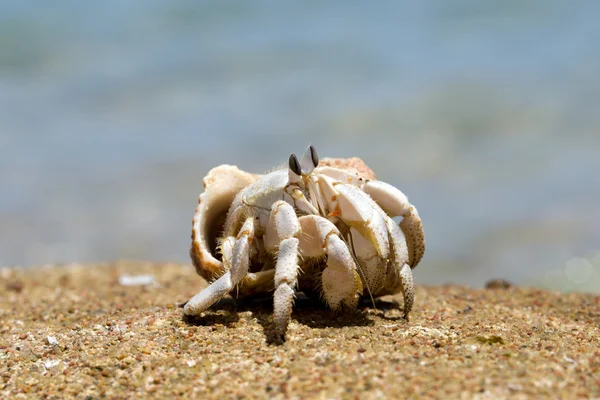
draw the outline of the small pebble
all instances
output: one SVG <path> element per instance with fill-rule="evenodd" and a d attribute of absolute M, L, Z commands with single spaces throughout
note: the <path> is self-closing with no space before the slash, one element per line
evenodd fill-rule
<path fill-rule="evenodd" d="M 47 336 L 46 339 L 46 344 L 51 345 L 51 346 L 58 345 L 58 340 L 53 336 Z"/>
<path fill-rule="evenodd" d="M 487 289 L 507 289 L 513 286 L 513 284 L 507 280 L 503 279 L 493 279 L 486 282 L 485 287 Z"/>
<path fill-rule="evenodd" d="M 6 289 L 9 291 L 13 291 L 19 293 L 21 293 L 24 287 L 24 283 L 23 282 L 19 280 L 14 280 L 16 281 L 11 281 L 6 284 Z"/>

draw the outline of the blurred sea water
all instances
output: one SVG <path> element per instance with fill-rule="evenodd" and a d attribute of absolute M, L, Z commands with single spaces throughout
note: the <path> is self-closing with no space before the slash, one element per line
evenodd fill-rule
<path fill-rule="evenodd" d="M 184 1 L 43 2 L 6 0 L 0 6 L 0 265 L 25 267 L 40 264 L 101 261 L 127 258 L 187 262 L 191 219 L 206 171 L 225 162 L 253 172 L 265 172 L 285 162 L 291 152 L 301 153 L 311 142 L 323 157 L 359 156 L 384 180 L 401 188 L 418 208 L 424 223 L 429 249 L 414 275 L 418 283 L 436 284 L 450 282 L 481 286 L 488 279 L 501 277 L 517 283 L 560 289 L 600 292 L 600 51 L 600 2 L 528 1 L 481 2 L 473 1 L 381 2 L 376 5 L 358 2 Z"/>

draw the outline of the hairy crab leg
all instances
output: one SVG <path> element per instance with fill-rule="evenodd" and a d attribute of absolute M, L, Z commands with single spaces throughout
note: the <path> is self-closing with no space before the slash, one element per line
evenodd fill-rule
<path fill-rule="evenodd" d="M 280 200 L 273 204 L 265 235 L 265 245 L 267 250 L 277 254 L 274 279 L 275 290 L 274 297 L 274 318 L 277 334 L 284 338 L 291 316 L 295 290 L 299 268 L 298 261 L 298 249 L 299 241 L 297 237 L 301 231 L 300 225 L 294 208 L 284 201 Z"/>
<path fill-rule="evenodd" d="M 421 220 L 415 207 L 410 204 L 405 194 L 398 189 L 391 185 L 381 181 L 368 181 L 362 187 L 365 193 L 371 196 L 375 201 L 390 217 L 399 216 L 403 217 L 400 226 L 406 237 L 408 243 L 409 255 L 409 259 L 408 264 L 413 268 L 420 262 L 425 250 L 425 239 Z"/>
<path fill-rule="evenodd" d="M 400 279 L 403 291 L 404 307 L 404 318 L 408 320 L 408 316 L 413 307 L 415 294 L 413 277 L 411 268 L 407 261 L 409 258 L 409 247 L 406 242 L 404 233 L 396 223 L 389 217 L 386 217 L 386 223 L 389 233 L 391 248 L 391 255 L 390 260 L 394 268 L 392 273 L 397 274 Z"/>
<path fill-rule="evenodd" d="M 400 269 L 399 274 L 402 281 L 403 288 L 404 310 L 404 317 L 408 322 L 409 316 L 408 318 L 409 314 L 412 309 L 414 302 L 415 293 L 414 288 L 414 282 L 411 268 L 408 264 L 404 264 Z"/>
<path fill-rule="evenodd" d="M 302 234 L 300 238 L 300 253 L 305 257 L 310 258 L 327 256 L 327 265 L 322 275 L 323 295 L 328 305 L 335 311 L 343 305 L 349 308 L 356 308 L 359 297 L 363 290 L 362 282 L 358 273 L 356 264 L 347 245 L 342 239 L 339 231 L 335 225 L 324 217 L 310 215 L 300 217 L 299 221 L 302 228 Z"/>
<path fill-rule="evenodd" d="M 254 217 L 247 218 L 239 232 L 231 253 L 231 269 L 225 272 L 222 276 L 189 300 L 184 307 L 184 313 L 187 315 L 196 315 L 205 310 L 224 296 L 230 292 L 232 288 L 240 282 L 248 274 L 249 261 L 250 243 L 254 236 Z M 224 249 L 224 259 L 228 258 L 227 250 Z"/>

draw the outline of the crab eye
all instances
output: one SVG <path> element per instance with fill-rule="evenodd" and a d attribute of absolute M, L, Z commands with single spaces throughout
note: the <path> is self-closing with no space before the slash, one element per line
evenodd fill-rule
<path fill-rule="evenodd" d="M 308 175 L 312 173 L 315 167 L 317 167 L 319 161 L 317 153 L 314 147 L 310 145 L 302 157 L 300 162 L 301 170 L 304 175 Z"/>
<path fill-rule="evenodd" d="M 319 160 L 317 152 L 314 146 L 310 145 L 309 147 L 310 153 L 314 167 L 316 168 L 318 166 L 319 162 Z"/>
<path fill-rule="evenodd" d="M 292 172 L 297 175 L 300 176 L 302 172 L 301 170 L 301 166 L 295 154 L 291 154 L 289 160 L 289 167 Z"/>

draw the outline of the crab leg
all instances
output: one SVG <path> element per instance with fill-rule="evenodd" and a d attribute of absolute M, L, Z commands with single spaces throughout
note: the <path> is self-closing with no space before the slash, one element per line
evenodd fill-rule
<path fill-rule="evenodd" d="M 272 207 L 265 234 L 265 245 L 268 251 L 277 253 L 277 260 L 274 279 L 275 288 L 274 299 L 274 320 L 277 333 L 283 337 L 287 329 L 291 316 L 295 290 L 294 289 L 297 284 L 297 276 L 299 268 L 298 261 L 298 247 L 299 241 L 297 237 L 301 230 L 298 218 L 293 207 L 284 201 L 277 201 Z"/>
<path fill-rule="evenodd" d="M 226 272 L 222 276 L 189 300 L 184 307 L 184 313 L 187 315 L 196 315 L 205 310 L 224 296 L 247 275 L 249 262 L 250 243 L 254 236 L 254 218 L 249 216 L 244 223 L 235 240 L 235 244 L 230 252 L 231 239 L 227 238 L 223 244 L 224 246 L 223 250 L 224 260 L 231 259 L 231 268 Z"/>
<path fill-rule="evenodd" d="M 368 181 L 362 186 L 362 190 L 370 196 L 390 217 L 399 216 L 403 217 L 400 226 L 406 237 L 408 244 L 409 253 L 408 264 L 413 268 L 418 264 L 424 254 L 425 246 L 425 242 L 423 229 L 420 217 L 415 207 L 410 204 L 405 194 L 393 186 L 381 181 Z"/>
<path fill-rule="evenodd" d="M 274 283 L 275 269 L 271 269 L 252 273 L 248 273 L 239 285 L 239 292 L 236 293 L 238 297 L 243 297 L 258 294 L 271 293 Z"/>
<path fill-rule="evenodd" d="M 388 216 L 386 219 L 386 223 L 389 232 L 391 247 L 391 256 L 390 260 L 394 268 L 394 272 L 400 277 L 403 291 L 404 307 L 404 316 L 408 321 L 408 316 L 413 307 L 415 291 L 414 290 L 414 284 L 411 266 L 406 262 L 409 258 L 409 248 L 405 239 L 405 235 L 398 225 Z"/>
<path fill-rule="evenodd" d="M 341 239 L 339 230 L 332 222 L 320 216 L 310 215 L 298 218 L 302 229 L 302 235 L 300 239 L 300 252 L 305 257 L 322 257 L 327 255 L 327 265 L 322 275 L 323 295 L 328 305 L 335 311 L 343 305 L 349 308 L 356 308 L 359 296 L 363 290 L 362 283 L 357 271 L 356 264 L 346 243 Z"/>

